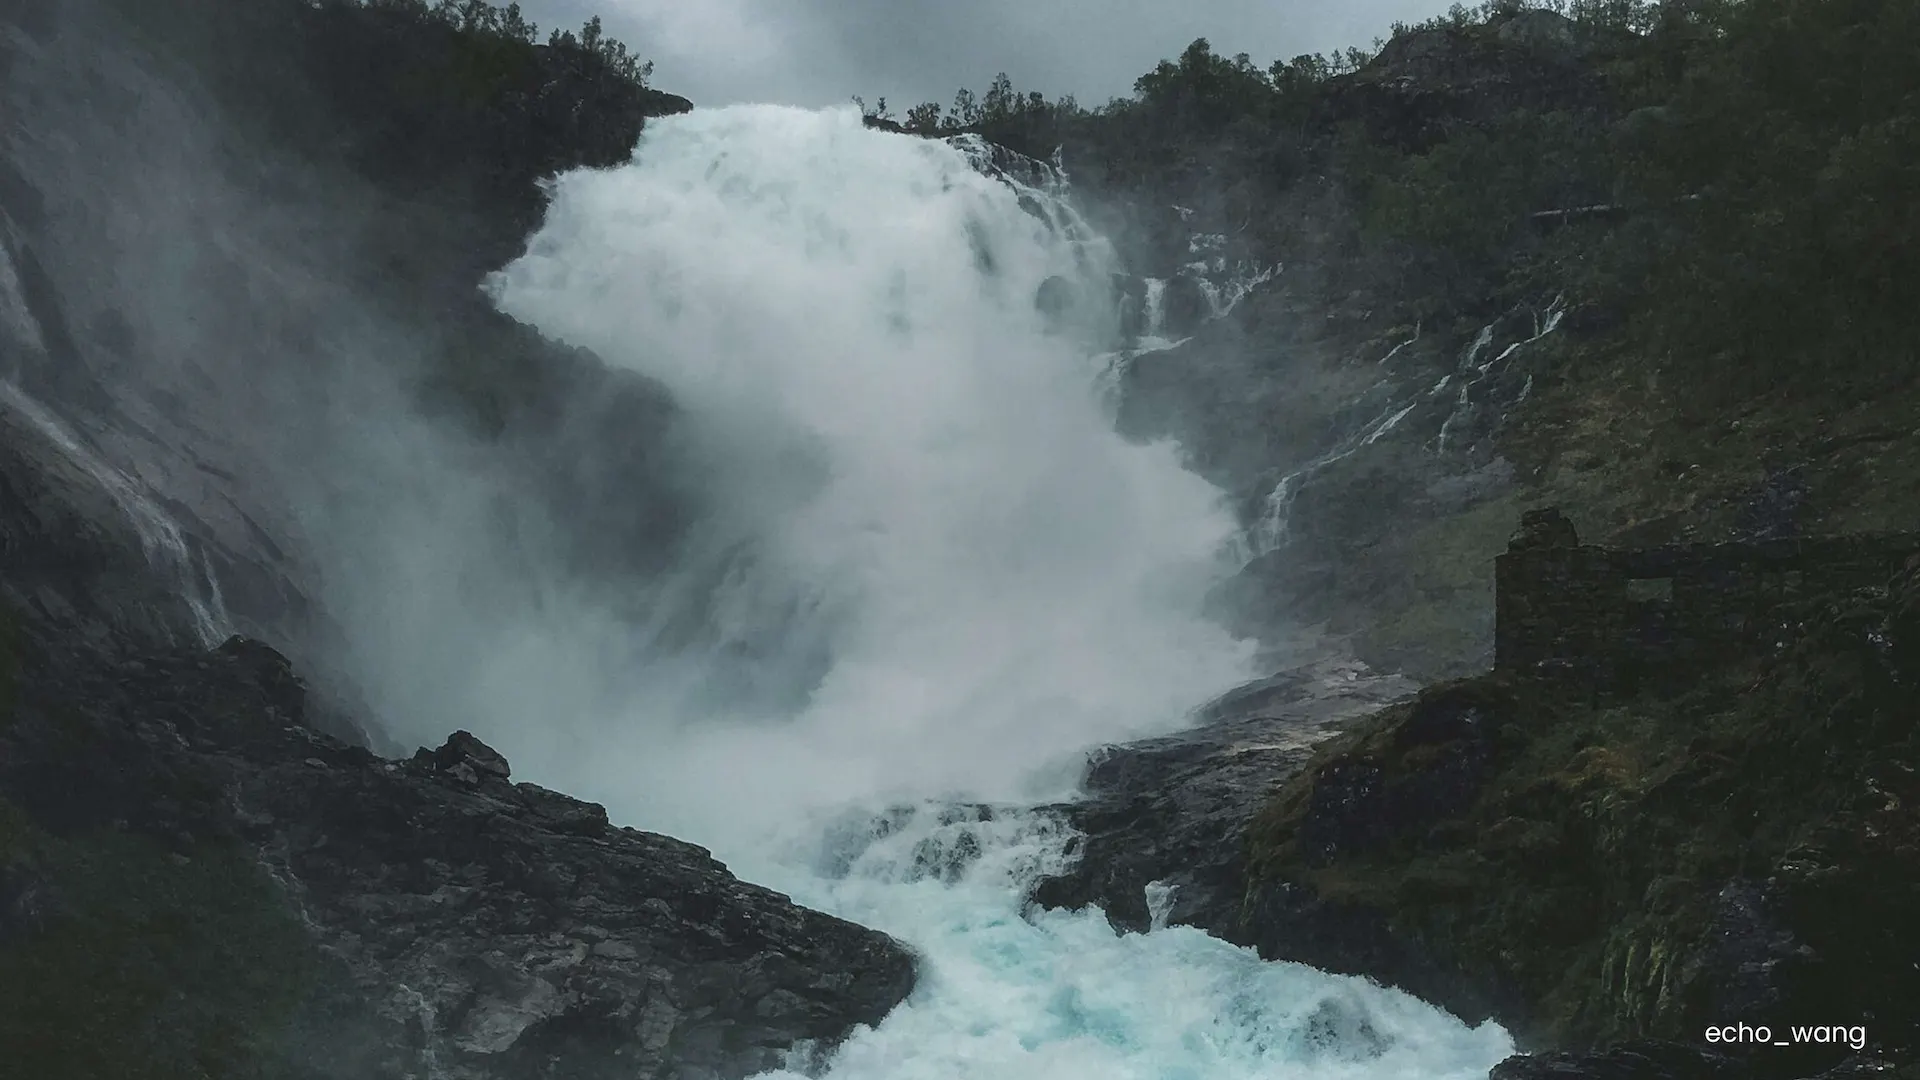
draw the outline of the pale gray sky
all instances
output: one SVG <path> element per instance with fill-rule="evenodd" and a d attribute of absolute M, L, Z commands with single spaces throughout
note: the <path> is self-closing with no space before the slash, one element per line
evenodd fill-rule
<path fill-rule="evenodd" d="M 653 84 L 706 105 L 755 100 L 817 105 L 885 95 L 897 112 L 922 99 L 948 104 L 960 85 L 982 92 L 995 73 L 1005 70 L 1019 89 L 1074 94 L 1086 105 L 1129 93 L 1133 79 L 1203 35 L 1223 54 L 1246 52 L 1262 67 L 1276 58 L 1372 43 L 1395 19 L 1418 20 L 1447 7 L 1441 0 L 731 0 L 520 0 L 523 10 L 543 27 L 578 25 L 597 12 L 611 33 L 657 64 Z"/>

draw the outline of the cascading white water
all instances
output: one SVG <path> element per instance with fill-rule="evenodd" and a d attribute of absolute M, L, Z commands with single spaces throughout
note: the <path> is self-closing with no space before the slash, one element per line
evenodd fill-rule
<path fill-rule="evenodd" d="M 798 882 L 795 898 L 892 932 L 915 945 L 923 955 L 921 983 L 913 997 L 875 1030 L 857 1032 L 830 1063 L 834 1080 L 1250 1080 L 1401 1080 L 1480 1077 L 1513 1047 L 1503 1031 L 1490 1024 L 1473 1031 L 1408 995 L 1293 964 L 1271 963 L 1190 928 L 1157 929 L 1147 934 L 1117 936 L 1097 910 L 1022 913 L 1021 899 L 1039 875 L 1064 867 L 1063 829 L 1045 816 L 1019 812 L 980 816 L 925 806 L 868 845 L 854 845 L 849 863 L 837 880 Z"/>
<path fill-rule="evenodd" d="M 1234 525 L 1219 493 L 1181 468 L 1173 445 L 1133 446 L 1114 436 L 1092 386 L 1097 367 L 1077 336 L 1036 308 L 1035 295 L 1049 278 L 1105 285 L 1100 251 L 1059 237 L 952 146 L 863 129 L 856 114 L 753 107 L 696 114 L 652 125 L 633 166 L 561 178 L 545 226 L 491 287 L 506 312 L 663 381 L 723 455 L 709 482 L 728 522 L 711 546 L 750 545 L 753 561 L 730 570 L 714 608 L 736 641 L 755 626 L 785 625 L 786 640 L 755 645 L 771 661 L 789 651 L 823 652 L 830 660 L 807 702 L 791 716 L 676 716 L 687 703 L 653 697 L 641 719 L 605 723 L 640 735 L 646 758 L 675 762 L 650 782 L 648 811 L 712 833 L 716 822 L 687 808 L 703 803 L 756 829 L 790 809 L 836 804 L 852 796 L 1023 795 L 1038 766 L 1068 764 L 1089 743 L 1160 729 L 1212 692 L 1246 675 L 1249 651 L 1199 616 L 1199 600 Z"/>
<path fill-rule="evenodd" d="M 156 502 L 143 484 L 103 459 L 55 414 L 11 382 L 0 380 L 0 411 L 19 416 L 106 493 L 134 529 L 148 563 L 168 580 L 187 609 L 194 633 L 205 647 L 217 646 L 233 632 L 218 579 L 203 551 L 197 554 L 179 523 Z"/>
<path fill-rule="evenodd" d="M 1251 651 L 1200 617 L 1204 589 L 1223 571 L 1236 526 L 1219 493 L 1180 468 L 1176 447 L 1131 445 L 1113 433 L 1095 391 L 1094 312 L 1063 322 L 1035 305 L 1042 284 L 1057 277 L 1099 296 L 1108 272 L 1100 248 L 1063 239 L 1021 208 L 1013 190 L 974 171 L 961 148 L 865 129 L 855 112 L 739 106 L 652 122 L 631 166 L 561 177 L 544 228 L 489 285 L 501 309 L 662 381 L 705 432 L 718 512 L 702 533 L 726 569 L 702 595 L 715 632 L 695 647 L 644 649 L 641 674 L 595 671 L 598 630 L 545 623 L 518 636 L 531 652 L 501 659 L 504 676 L 474 694 L 477 727 L 534 777 L 604 799 L 617 818 L 712 845 L 742 874 L 904 938 L 924 955 L 920 989 L 877 1030 L 857 1034 L 827 1066 L 839 1077 L 1469 1076 L 1511 1049 L 1503 1032 L 1468 1028 L 1407 997 L 1289 965 L 1271 965 L 1189 930 L 1118 938 L 1096 913 L 1021 915 L 1024 887 L 1063 855 L 1060 826 L 1036 812 L 1004 812 L 987 821 L 925 811 L 880 839 L 834 827 L 847 816 L 925 800 L 1036 801 L 1071 789 L 1084 748 L 1177 726 L 1190 708 L 1248 676 Z M 747 642 L 770 665 L 796 654 L 824 657 L 820 674 L 789 707 L 721 707 L 683 689 L 714 655 Z M 531 676 L 553 687 L 592 677 L 623 694 L 572 694 L 543 726 L 509 713 L 516 683 Z M 960 840 L 970 857 L 929 873 L 926 854 Z"/>
<path fill-rule="evenodd" d="M 41 331 L 27 304 L 21 278 L 10 251 L 12 239 L 10 225 L 3 211 L 0 211 L 0 330 L 5 330 L 17 346 L 32 352 L 44 352 L 45 345 Z"/>

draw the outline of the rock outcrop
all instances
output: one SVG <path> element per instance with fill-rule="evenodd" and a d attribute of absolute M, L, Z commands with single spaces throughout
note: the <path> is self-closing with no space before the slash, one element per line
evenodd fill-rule
<path fill-rule="evenodd" d="M 1443 134 L 1447 125 L 1480 121 L 1521 108 L 1570 105 L 1595 106 L 1604 102 L 1605 85 L 1592 65 L 1583 62 L 1602 45 L 1597 30 L 1547 10 L 1523 10 L 1472 28 L 1427 28 L 1397 35 L 1362 69 L 1335 85 L 1326 102 L 1326 123 L 1354 120 L 1367 124 L 1376 136 L 1401 144 L 1421 145 Z"/>
<path fill-rule="evenodd" d="M 1275 788 L 1305 765 L 1315 745 L 1351 721 L 1413 693 L 1416 685 L 1403 677 L 1380 675 L 1352 661 L 1317 663 L 1253 683 L 1220 698 L 1203 710 L 1203 723 L 1187 732 L 1099 750 L 1089 766 L 1085 800 L 1056 808 L 1084 836 L 1077 844 L 1078 862 L 1069 873 L 1040 882 L 1033 899 L 1047 907 L 1100 906 L 1116 929 L 1145 932 L 1152 924 L 1193 925 L 1228 937 L 1236 925 L 1246 880 L 1246 828 Z"/>
<path fill-rule="evenodd" d="M 374 411 L 423 405 L 451 442 L 467 446 L 514 512 L 576 526 L 557 546 L 569 572 L 612 580 L 643 574 L 672 542 L 677 518 L 660 449 L 674 410 L 657 388 L 491 312 L 475 288 L 520 243 L 544 204 L 536 179 L 559 168 L 624 160 L 646 117 L 687 107 L 571 50 L 466 33 L 405 5 L 74 2 L 0 6 L 0 82 L 13 109 L 0 118 L 0 1041 L 9 1075 L 241 1075 L 309 1080 L 730 1077 L 777 1066 L 787 1049 L 824 1046 L 888 1012 L 912 986 L 913 960 L 897 942 L 738 880 L 700 847 L 609 823 L 604 809 L 514 779 L 506 760 L 466 732 L 408 760 L 392 760 L 340 669 L 339 561 L 322 570 L 317 526 L 351 532 L 318 448 L 364 445 Z M 349 423 L 338 431 L 299 422 L 322 401 Z"/>
<path fill-rule="evenodd" d="M 1700 1049 L 1732 1058 L 1757 1077 L 1807 1076 L 1861 1061 L 1901 1061 L 1915 1044 L 1913 936 L 1899 908 L 1920 884 L 1914 821 L 1916 754 L 1910 711 L 1919 573 L 1910 566 L 1878 586 L 1808 590 L 1773 651 L 1699 650 L 1688 680 L 1609 688 L 1599 699 L 1554 674 L 1506 671 L 1429 689 L 1322 744 L 1249 826 L 1250 887 L 1229 938 L 1258 947 L 1262 955 L 1372 976 L 1470 1017 L 1498 1017 L 1524 1045 L 1601 1051 L 1529 1061 L 1502 1076 L 1718 1075 Z M 1783 1044 L 1702 1046 L 1708 1025 L 1767 1026 Z M 1648 1038 L 1682 1045 L 1655 1068 L 1625 1044 Z M 1858 1036 L 1790 1039 L 1792 1026 L 1841 1025 Z"/>
<path fill-rule="evenodd" d="M 279 966 L 264 957 L 228 974 L 295 1002 L 290 1012 L 245 1033 L 262 1063 L 308 1077 L 727 1077 L 775 1067 L 790 1047 L 833 1043 L 855 1024 L 878 1022 L 911 988 L 914 968 L 906 950 L 882 934 L 797 906 L 784 896 L 737 880 L 703 848 L 609 823 L 603 808 L 512 779 L 506 760 L 464 731 L 406 761 L 388 761 L 308 727 L 305 687 L 279 653 L 240 637 L 210 652 L 178 647 L 116 660 L 69 640 L 43 640 L 14 625 L 8 706 L 0 730 L 0 801 L 27 823 L 3 853 L 10 914 L 0 937 L 0 964 L 90 912 L 63 902 L 66 879 L 34 854 L 44 846 L 134 842 L 187 865 L 236 855 L 272 880 L 257 904 L 285 909 L 300 926 Z"/>

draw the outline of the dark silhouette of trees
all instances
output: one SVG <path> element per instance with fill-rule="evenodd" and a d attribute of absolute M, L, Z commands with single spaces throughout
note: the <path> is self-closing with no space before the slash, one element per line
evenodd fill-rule
<path fill-rule="evenodd" d="M 431 20 L 475 39 L 492 39 L 496 42 L 532 46 L 538 41 L 538 27 L 526 18 L 517 2 L 501 8 L 483 0 L 360 0 L 317 0 L 316 7 L 358 6 L 392 17 L 422 21 Z M 554 29 L 546 39 L 546 47 L 564 55 L 576 68 L 597 73 L 603 71 L 642 87 L 647 86 L 654 66 L 639 59 L 623 42 L 606 36 L 600 16 L 593 16 L 577 31 Z"/>
<path fill-rule="evenodd" d="M 933 135 L 940 131 L 943 123 L 941 109 L 937 103 L 927 102 L 912 107 L 907 111 L 904 129 L 908 132 L 921 135 Z"/>
<path fill-rule="evenodd" d="M 1488 0 L 1415 24 L 1395 24 L 1394 35 L 1440 34 L 1420 47 L 1521 90 L 1513 100 L 1495 102 L 1481 84 L 1429 85 L 1422 107 L 1457 110 L 1391 136 L 1367 124 L 1404 124 L 1417 111 L 1396 103 L 1395 72 L 1375 68 L 1379 47 L 1277 60 L 1261 69 L 1247 55 L 1221 55 L 1203 38 L 1138 78 L 1132 95 L 1091 109 L 1020 90 L 1002 73 L 980 95 L 962 88 L 945 114 L 930 102 L 910 109 L 903 130 L 927 136 L 971 131 L 1038 158 L 1062 148 L 1076 175 L 1147 205 L 1198 188 L 1218 195 L 1225 224 L 1255 238 L 1291 236 L 1298 229 L 1274 218 L 1277 195 L 1308 179 L 1336 193 L 1358 228 L 1340 243 L 1370 251 L 1423 294 L 1484 297 L 1546 272 L 1619 310 L 1634 311 L 1633 330 L 1647 355 L 1729 358 L 1729 387 L 1751 372 L 1761 379 L 1915 366 L 1912 297 L 1920 294 L 1920 217 L 1912 208 L 1920 177 L 1920 5 L 1907 0 Z M 1502 27 L 1544 9 L 1572 20 L 1560 60 L 1541 61 Z M 1534 213 L 1602 204 L 1608 213 L 1564 216 L 1582 223 L 1519 262 L 1513 256 Z M 1595 89 L 1588 97 L 1545 91 L 1554 63 Z"/>

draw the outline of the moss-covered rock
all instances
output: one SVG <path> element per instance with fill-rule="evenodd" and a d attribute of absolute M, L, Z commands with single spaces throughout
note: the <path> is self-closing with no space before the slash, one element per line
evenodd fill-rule
<path fill-rule="evenodd" d="M 1914 662 L 1919 589 L 1911 573 L 1887 588 L 1829 600 L 1800 639 L 1770 658 L 1731 659 L 1679 692 L 1598 703 L 1546 681 L 1496 674 L 1438 687 L 1328 743 L 1311 766 L 1274 796 L 1250 830 L 1251 883 L 1242 910 L 1242 935 L 1266 951 L 1394 980 L 1469 1014 L 1497 1015 L 1529 1043 L 1583 1046 L 1644 1037 L 1697 1042 L 1708 1023 L 1862 1023 L 1880 1047 L 1913 1046 L 1920 1007 L 1920 976 L 1908 961 L 1920 946 L 1920 926 L 1905 914 L 1920 897 L 1920 740 L 1908 702 L 1920 672 Z M 1766 1069 L 1810 1069 L 1828 1049 L 1771 1053 Z"/>
<path fill-rule="evenodd" d="M 240 637 L 215 650 L 177 649 L 117 656 L 39 623 L 29 628 L 16 719 L 0 740 L 0 1043 L 35 1076 L 391 1080 L 435 1074 L 473 1079 L 743 1075 L 776 1066 L 786 1046 L 833 1043 L 855 1023 L 875 1023 L 912 988 L 912 957 L 885 935 L 812 911 L 735 878 L 703 848 L 609 824 L 604 808 L 511 779 L 506 760 L 464 732 L 405 763 L 387 761 L 309 728 L 305 686 L 280 654 Z"/>
<path fill-rule="evenodd" d="M 0 933 L 0 1043 L 23 1076 L 167 1078 L 290 1076 L 283 1053 L 298 1008 L 315 982 L 321 959 L 283 893 L 249 856 L 236 848 L 208 844 L 183 855 L 144 838 L 111 832 L 60 840 L 34 829 L 11 804 L 0 803 L 0 881 L 14 933 Z"/>

